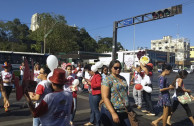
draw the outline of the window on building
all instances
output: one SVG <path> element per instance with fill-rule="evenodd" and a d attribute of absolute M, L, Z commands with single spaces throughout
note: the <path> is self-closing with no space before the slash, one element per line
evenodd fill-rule
<path fill-rule="evenodd" d="M 174 46 L 171 46 L 171 48 L 174 48 Z"/>
<path fill-rule="evenodd" d="M 162 49 L 162 47 L 159 47 L 159 49 Z"/>
<path fill-rule="evenodd" d="M 165 43 L 168 43 L 168 41 L 165 41 Z"/>
<path fill-rule="evenodd" d="M 168 46 L 166 46 L 165 49 L 168 49 Z"/>
<path fill-rule="evenodd" d="M 158 43 L 161 44 L 161 42 Z"/>

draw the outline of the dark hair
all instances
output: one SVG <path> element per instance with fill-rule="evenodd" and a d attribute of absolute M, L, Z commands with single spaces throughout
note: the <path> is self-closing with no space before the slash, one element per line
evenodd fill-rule
<path fill-rule="evenodd" d="M 91 65 L 90 64 L 86 64 L 84 68 L 86 70 L 91 71 Z"/>
<path fill-rule="evenodd" d="M 178 73 L 178 74 L 175 78 L 172 84 L 173 86 L 177 86 L 174 84 L 176 84 L 176 80 L 177 78 L 181 78 L 182 79 L 188 75 L 188 72 L 185 70 L 180 70 Z"/>
<path fill-rule="evenodd" d="M 72 70 L 72 65 L 67 65 L 65 69 L 67 69 L 67 67 L 71 67 Z"/>
<path fill-rule="evenodd" d="M 171 70 L 172 70 L 172 66 L 167 64 L 162 64 L 162 71 L 166 70 L 164 69 Z"/>
<path fill-rule="evenodd" d="M 153 69 L 149 66 L 147 65 L 145 66 L 150 73 L 152 70 Z"/>
<path fill-rule="evenodd" d="M 50 70 L 47 66 L 43 66 L 42 68 L 44 71 L 44 73 L 48 75 L 51 71 Z"/>
<path fill-rule="evenodd" d="M 119 63 L 120 65 L 121 70 L 122 68 L 120 61 L 116 60 L 112 60 L 109 65 L 109 70 L 111 74 L 113 72 L 111 70 L 114 65 L 114 64 Z"/>
<path fill-rule="evenodd" d="M 53 83 L 53 86 L 54 84 L 57 88 L 62 89 L 63 89 L 64 84 L 57 84 Z"/>
<path fill-rule="evenodd" d="M 104 65 L 103 65 L 101 70 L 101 74 L 103 74 L 103 71 L 106 67 L 108 71 L 108 66 Z"/>

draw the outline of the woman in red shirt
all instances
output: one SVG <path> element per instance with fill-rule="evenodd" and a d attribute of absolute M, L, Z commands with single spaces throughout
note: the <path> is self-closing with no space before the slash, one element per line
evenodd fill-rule
<path fill-rule="evenodd" d="M 102 78 L 99 72 L 98 71 L 97 67 L 94 64 L 91 68 L 91 70 L 88 70 L 88 74 L 89 73 L 91 77 L 90 81 L 87 80 L 88 84 L 91 85 L 92 92 L 93 108 L 92 108 L 95 114 L 96 122 L 96 126 L 100 126 L 100 114 L 99 107 L 99 103 L 101 99 L 101 84 Z"/>

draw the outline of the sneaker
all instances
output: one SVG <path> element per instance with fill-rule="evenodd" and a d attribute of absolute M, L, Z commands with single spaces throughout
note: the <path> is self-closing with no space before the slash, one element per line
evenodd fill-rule
<path fill-rule="evenodd" d="M 137 109 L 141 109 L 141 106 L 138 106 Z"/>
<path fill-rule="evenodd" d="M 145 115 L 149 116 L 155 116 L 155 114 L 153 113 L 149 113 Z"/>
<path fill-rule="evenodd" d="M 149 111 L 145 110 L 142 110 L 143 113 L 147 113 Z"/>
<path fill-rule="evenodd" d="M 95 125 L 90 122 L 87 123 L 85 123 L 84 126 L 90 126 Z"/>

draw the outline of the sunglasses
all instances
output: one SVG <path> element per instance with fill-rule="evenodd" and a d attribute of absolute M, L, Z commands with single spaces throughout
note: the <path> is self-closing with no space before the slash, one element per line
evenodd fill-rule
<path fill-rule="evenodd" d="M 112 67 L 116 70 L 118 69 L 121 70 L 121 67 Z"/>

